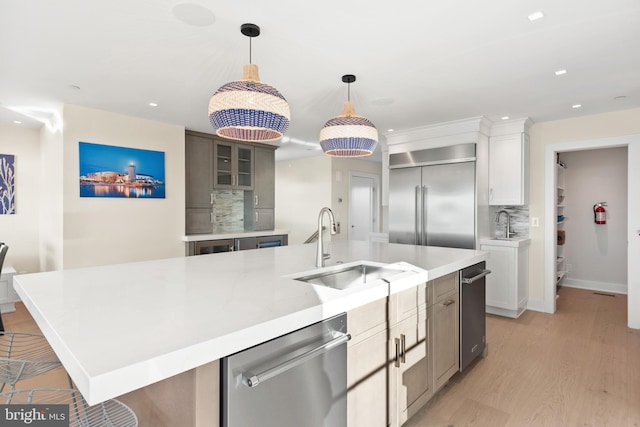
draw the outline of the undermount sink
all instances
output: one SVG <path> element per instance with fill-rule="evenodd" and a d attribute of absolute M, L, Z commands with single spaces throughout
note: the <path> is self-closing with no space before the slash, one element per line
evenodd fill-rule
<path fill-rule="evenodd" d="M 357 264 L 327 271 L 316 273 L 294 278 L 295 280 L 342 290 L 355 286 L 372 282 L 381 279 L 388 279 L 398 274 L 408 271 L 402 269 L 366 264 Z"/>

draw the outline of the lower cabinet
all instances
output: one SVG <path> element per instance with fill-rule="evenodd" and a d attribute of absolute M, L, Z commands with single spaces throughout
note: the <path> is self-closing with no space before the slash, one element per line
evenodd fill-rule
<path fill-rule="evenodd" d="M 456 272 L 348 312 L 348 328 L 352 337 L 348 347 L 347 385 L 348 427 L 401 426 L 425 405 L 431 398 L 458 370 L 459 359 L 458 276 Z"/>
<path fill-rule="evenodd" d="M 387 380 L 388 361 L 387 343 L 388 339 L 387 318 L 387 301 L 382 299 L 353 310 L 347 313 L 347 323 L 349 332 L 352 337 L 348 344 L 347 357 L 347 427 L 386 427 L 388 418 L 387 411 Z"/>
<path fill-rule="evenodd" d="M 486 312 L 493 314 L 514 318 L 518 318 L 526 309 L 528 301 L 528 259 L 529 239 L 518 242 L 509 242 L 501 244 L 486 244 L 481 241 L 480 249 L 490 253 L 490 258 L 486 261 L 486 265 L 492 272 L 486 279 Z M 504 246 L 508 243 L 514 246 Z"/>
<path fill-rule="evenodd" d="M 0 276 L 0 309 L 1 313 L 11 312 L 15 311 L 15 302 L 20 300 L 13 287 L 13 277 L 16 273 L 15 269 L 9 265 L 5 264 L 2 270 L 2 274 Z"/>
<path fill-rule="evenodd" d="M 431 360 L 430 349 L 430 315 L 431 311 L 424 308 L 414 315 L 402 321 L 390 329 L 389 352 L 392 358 L 389 370 L 389 426 L 399 426 L 403 424 L 421 408 L 433 395 L 430 364 Z"/>
<path fill-rule="evenodd" d="M 434 389 L 438 390 L 458 371 L 459 365 L 459 328 L 458 293 L 455 292 L 445 296 L 442 300 L 435 303 L 433 307 L 433 331 L 434 341 L 433 354 L 434 376 Z"/>

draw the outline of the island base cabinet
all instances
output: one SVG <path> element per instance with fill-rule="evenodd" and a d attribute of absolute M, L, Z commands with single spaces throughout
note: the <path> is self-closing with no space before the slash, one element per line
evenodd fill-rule
<path fill-rule="evenodd" d="M 388 338 L 387 321 L 387 300 L 379 300 L 353 310 L 347 313 L 347 323 L 349 332 L 352 337 L 348 344 L 347 351 L 347 427 L 386 427 L 388 419 L 387 410 L 387 373 L 388 365 L 387 342 Z"/>
<path fill-rule="evenodd" d="M 386 349 L 387 343 L 387 329 L 348 347 L 347 390 L 347 427 L 386 427 L 388 418 L 387 411 L 387 353 Z"/>
<path fill-rule="evenodd" d="M 389 426 L 401 426 L 427 403 L 433 394 L 431 382 L 430 355 L 430 310 L 421 309 L 417 314 L 406 319 L 391 328 L 390 332 L 389 349 L 390 360 L 389 369 Z"/>
<path fill-rule="evenodd" d="M 459 311 L 458 291 L 449 294 L 433 305 L 433 335 L 434 339 L 433 354 L 433 359 L 434 391 L 438 390 L 447 383 L 450 378 L 458 371 L 459 365 Z"/>

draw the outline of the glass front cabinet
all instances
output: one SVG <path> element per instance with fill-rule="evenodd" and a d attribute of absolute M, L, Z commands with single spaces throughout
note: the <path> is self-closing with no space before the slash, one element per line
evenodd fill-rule
<path fill-rule="evenodd" d="M 252 190 L 254 186 L 254 175 L 253 171 L 254 153 L 254 148 L 250 146 L 223 141 L 214 140 L 214 183 L 213 187 L 219 189 L 229 189 Z"/>

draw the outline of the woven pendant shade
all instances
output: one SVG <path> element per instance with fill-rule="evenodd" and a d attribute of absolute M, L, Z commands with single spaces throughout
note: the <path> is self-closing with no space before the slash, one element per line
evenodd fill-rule
<path fill-rule="evenodd" d="M 320 132 L 320 145 L 326 155 L 338 157 L 359 157 L 371 155 L 375 149 L 378 139 L 378 132 L 372 122 L 365 118 L 356 114 L 352 103 L 348 100 L 344 105 L 344 110 L 340 115 L 327 121 Z M 354 75 L 343 76 L 343 81 L 350 83 L 356 80 Z"/>
<path fill-rule="evenodd" d="M 210 99 L 208 112 L 211 125 L 219 136 L 233 140 L 257 142 L 265 142 L 279 140 L 286 131 L 290 123 L 290 111 L 287 101 L 279 91 L 270 85 L 260 82 L 257 64 L 244 65 L 242 80 L 228 83 L 219 88 Z M 253 38 L 259 35 L 259 28 L 253 24 L 243 24 L 241 30 L 243 34 Z"/>

